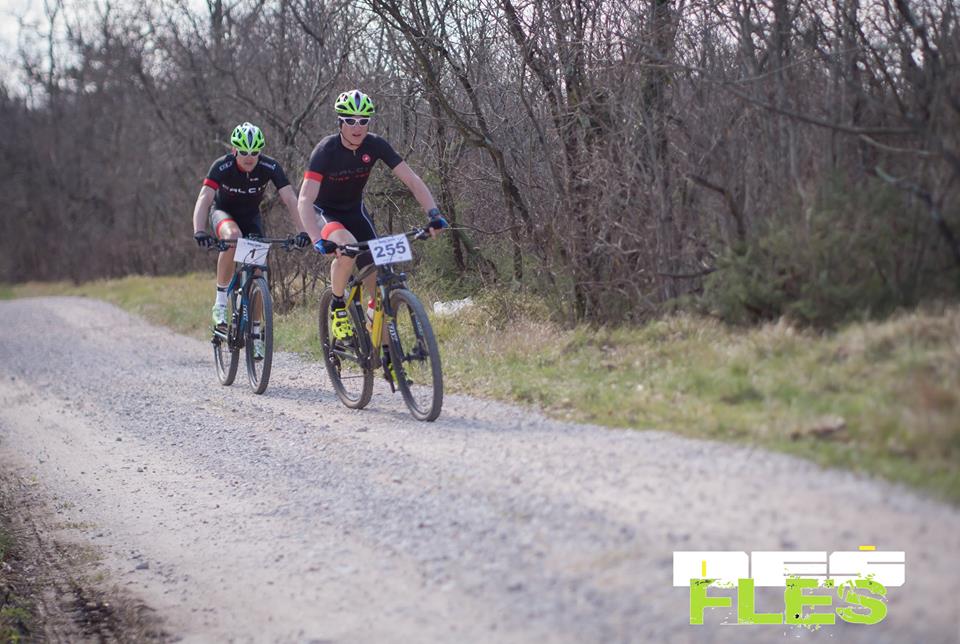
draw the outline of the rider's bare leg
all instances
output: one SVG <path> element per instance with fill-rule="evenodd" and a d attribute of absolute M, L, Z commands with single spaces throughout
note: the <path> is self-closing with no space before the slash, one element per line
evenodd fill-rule
<path fill-rule="evenodd" d="M 353 269 L 355 262 L 355 258 L 340 255 L 333 260 L 331 267 L 331 285 L 334 295 L 339 297 L 343 297 L 345 288 Z M 339 245 L 355 244 L 357 239 L 347 230 L 342 228 L 330 232 L 327 239 Z"/>
<path fill-rule="evenodd" d="M 229 285 L 231 279 L 233 274 L 233 267 L 235 250 L 235 246 L 230 246 L 226 250 L 219 253 L 217 265 L 217 286 L 223 288 Z M 235 240 L 241 237 L 241 232 L 237 224 L 232 221 L 224 221 L 219 226 L 216 232 L 219 239 L 226 240 Z"/>

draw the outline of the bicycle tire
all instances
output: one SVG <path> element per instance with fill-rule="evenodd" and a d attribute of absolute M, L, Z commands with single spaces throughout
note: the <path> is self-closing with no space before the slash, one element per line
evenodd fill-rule
<path fill-rule="evenodd" d="M 237 318 L 235 306 L 235 292 L 230 292 L 227 298 L 228 302 L 226 338 L 221 338 L 215 335 L 212 342 L 216 369 L 219 381 L 224 386 L 231 386 L 235 379 L 239 362 L 239 350 L 234 342 L 236 334 L 235 322 Z"/>
<path fill-rule="evenodd" d="M 333 338 L 329 323 L 330 304 L 333 297 L 332 289 L 328 287 L 321 294 L 319 302 L 318 328 L 324 365 L 331 383 L 340 401 L 347 407 L 353 409 L 362 409 L 370 402 L 373 391 L 374 373 L 369 361 L 370 351 L 370 338 L 365 326 L 365 317 L 356 304 L 351 304 L 348 309 L 355 334 L 353 341 L 346 342 Z"/>
<path fill-rule="evenodd" d="M 271 371 L 273 346 L 272 309 L 272 300 L 266 278 L 262 276 L 257 276 L 248 283 L 248 323 L 246 329 L 245 347 L 247 372 L 250 385 L 255 394 L 262 394 L 268 386 Z M 263 342 L 264 356 L 258 360 L 255 356 L 255 337 L 253 332 L 254 322 L 253 311 L 256 310 L 255 304 L 259 300 L 261 304 L 261 313 L 259 329 L 260 338 Z"/>
<path fill-rule="evenodd" d="M 396 378 L 395 383 L 412 415 L 418 420 L 431 422 L 435 420 L 441 412 L 443 397 L 442 369 L 438 347 L 432 327 L 423 305 L 413 293 L 406 289 L 396 289 L 391 294 L 391 307 L 395 315 L 387 320 L 391 360 Z"/>

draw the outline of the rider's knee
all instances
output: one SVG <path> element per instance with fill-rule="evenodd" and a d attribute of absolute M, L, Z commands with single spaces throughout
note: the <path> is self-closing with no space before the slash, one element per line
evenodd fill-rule
<path fill-rule="evenodd" d="M 239 227 L 230 225 L 224 225 L 217 230 L 218 236 L 221 240 L 237 240 L 242 236 Z"/>
<path fill-rule="evenodd" d="M 321 231 L 321 238 L 325 240 L 329 240 L 335 243 L 340 244 L 355 243 L 355 239 L 342 223 L 334 221 L 325 224 Z"/>
<path fill-rule="evenodd" d="M 238 225 L 231 215 L 222 210 L 212 208 L 210 214 L 210 223 L 216 237 L 222 240 L 236 240 L 240 235 L 240 230 Z"/>

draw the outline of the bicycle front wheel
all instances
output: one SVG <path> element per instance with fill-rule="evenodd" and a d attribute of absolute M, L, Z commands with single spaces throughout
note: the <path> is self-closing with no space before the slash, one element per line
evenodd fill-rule
<path fill-rule="evenodd" d="M 394 315 L 387 323 L 395 328 L 389 329 L 391 362 L 393 366 L 395 381 L 411 414 L 418 420 L 433 421 L 439 416 L 442 407 L 443 391 L 441 364 L 437 343 L 429 319 L 421 302 L 413 293 L 404 288 L 391 292 L 391 303 Z"/>
<path fill-rule="evenodd" d="M 212 341 L 216 370 L 220 383 L 225 386 L 231 385 L 234 381 L 238 367 L 239 359 L 239 350 L 235 341 L 237 333 L 235 325 L 237 321 L 235 302 L 235 293 L 231 291 L 228 295 L 227 326 L 225 330 L 214 329 Z"/>
<path fill-rule="evenodd" d="M 354 337 L 343 340 L 336 338 L 330 326 L 330 304 L 333 297 L 332 289 L 328 287 L 321 294 L 319 304 L 319 335 L 324 364 L 329 378 L 338 397 L 345 406 L 352 409 L 361 409 L 368 404 L 372 396 L 374 375 L 370 363 L 370 342 L 369 335 L 365 327 L 365 317 L 354 302 L 348 308 L 351 323 L 354 329 Z"/>
<path fill-rule="evenodd" d="M 257 394 L 262 394 L 267 388 L 271 372 L 273 344 L 272 313 L 272 302 L 266 277 L 260 276 L 251 280 L 249 285 L 248 306 L 249 323 L 246 328 L 245 348 L 247 372 L 251 388 Z"/>

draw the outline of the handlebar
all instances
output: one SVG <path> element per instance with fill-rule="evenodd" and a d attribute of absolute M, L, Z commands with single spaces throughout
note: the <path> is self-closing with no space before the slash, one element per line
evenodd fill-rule
<path fill-rule="evenodd" d="M 290 236 L 283 238 L 265 238 L 254 236 L 250 236 L 245 239 L 256 242 L 282 246 L 285 250 L 289 251 L 295 249 L 302 250 L 295 245 L 295 236 Z M 238 240 L 224 239 L 217 239 L 213 245 L 207 248 L 210 250 L 216 249 L 221 252 L 225 251 L 232 246 L 236 246 Z"/>
<path fill-rule="evenodd" d="M 340 251 L 347 257 L 354 257 L 369 249 L 369 241 L 363 241 L 341 245 L 336 245 L 336 249 Z M 424 240 L 429 237 L 429 233 L 426 227 L 415 227 L 403 234 L 409 239 Z"/>

